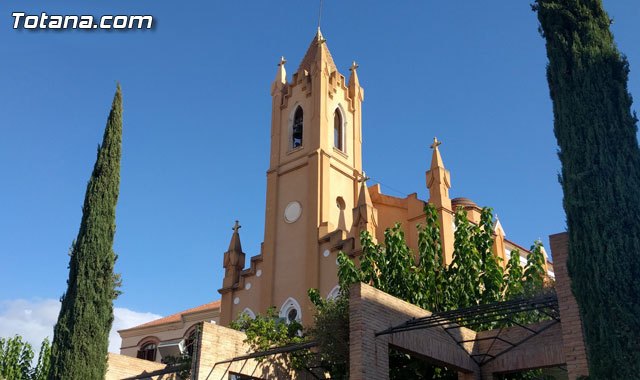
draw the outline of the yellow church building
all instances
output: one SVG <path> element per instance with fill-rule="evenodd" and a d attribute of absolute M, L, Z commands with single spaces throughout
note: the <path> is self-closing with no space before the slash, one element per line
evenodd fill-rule
<path fill-rule="evenodd" d="M 281 59 L 271 88 L 272 104 L 270 153 L 267 180 L 264 239 L 258 255 L 248 258 L 242 248 L 238 221 L 234 227 L 229 246 L 223 256 L 224 278 L 219 290 L 221 299 L 119 332 L 122 339 L 121 355 L 159 362 L 165 357 L 192 349 L 194 327 L 202 322 L 227 326 L 242 313 L 254 316 L 275 305 L 282 319 L 298 320 L 307 325 L 313 321 L 313 309 L 307 296 L 307 289 L 316 288 L 324 298 L 337 296 L 337 254 L 341 251 L 355 258 L 360 254 L 359 234 L 366 230 L 378 241 L 384 241 L 384 230 L 400 222 L 410 248 L 416 253 L 418 241 L 416 225 L 425 221 L 424 202 L 414 193 L 403 198 L 382 194 L 379 184 L 368 187 L 362 164 L 362 106 L 365 91 L 360 83 L 355 62 L 350 66 L 348 78 L 338 71 L 322 33 L 318 30 L 300 64 L 288 80 L 285 58 Z M 450 198 L 452 175 L 446 168 L 440 149 L 440 142 L 434 139 L 430 164 L 425 162 L 425 184 L 429 191 L 428 202 L 435 206 L 439 219 L 444 262 L 448 264 L 452 262 L 454 235 L 454 213 L 457 208 L 463 208 L 471 222 L 479 223 L 481 208 L 468 198 Z M 518 249 L 523 258 L 529 251 L 506 238 L 502 226 L 498 221 L 495 225 L 493 251 L 505 264 L 512 250 Z M 550 277 L 554 278 L 553 265 L 547 261 L 547 270 Z"/>

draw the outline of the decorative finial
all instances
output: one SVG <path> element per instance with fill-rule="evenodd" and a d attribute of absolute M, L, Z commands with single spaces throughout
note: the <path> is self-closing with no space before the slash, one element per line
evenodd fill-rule
<path fill-rule="evenodd" d="M 282 66 L 287 62 L 284 56 L 281 56 L 280 63 L 279 61 L 278 66 Z"/>
<path fill-rule="evenodd" d="M 442 142 L 440 141 L 438 141 L 437 137 L 434 137 L 433 142 L 433 144 L 429 147 L 432 149 L 437 149 L 437 147 L 441 145 Z"/>
<path fill-rule="evenodd" d="M 367 174 L 363 171 L 361 176 L 358 181 L 362 183 L 367 181 L 371 178 L 365 175 Z"/>
<path fill-rule="evenodd" d="M 232 229 L 234 232 L 235 233 L 239 232 L 238 231 L 241 227 L 238 220 L 236 220 L 235 223 L 234 227 Z"/>
<path fill-rule="evenodd" d="M 359 68 L 359 65 L 355 62 L 357 61 L 353 61 L 351 66 L 349 70 L 352 71 L 354 71 Z"/>
<path fill-rule="evenodd" d="M 320 34 L 321 19 L 322 15 L 322 7 L 323 1 L 321 0 L 319 2 L 319 6 L 318 23 L 318 33 Z"/>

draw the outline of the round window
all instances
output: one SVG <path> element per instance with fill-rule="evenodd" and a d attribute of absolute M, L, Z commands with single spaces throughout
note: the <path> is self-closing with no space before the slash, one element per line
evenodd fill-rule
<path fill-rule="evenodd" d="M 286 222 L 288 223 L 292 223 L 298 220 L 302 212 L 302 208 L 300 203 L 296 201 L 293 201 L 288 204 L 285 209 L 284 216 Z"/>

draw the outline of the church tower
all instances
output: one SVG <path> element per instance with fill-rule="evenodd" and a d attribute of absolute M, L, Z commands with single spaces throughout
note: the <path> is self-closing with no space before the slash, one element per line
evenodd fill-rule
<path fill-rule="evenodd" d="M 316 287 L 324 298 L 336 289 L 337 281 L 336 255 L 340 250 L 353 251 L 356 229 L 352 227 L 355 215 L 364 229 L 374 224 L 373 218 L 366 215 L 371 203 L 363 183 L 361 144 L 361 108 L 364 92 L 359 83 L 356 63 L 352 64 L 348 81 L 337 69 L 322 33 L 318 30 L 299 66 L 288 82 L 284 57 L 280 60 L 275 79 L 271 86 L 272 103 L 270 161 L 267 173 L 267 185 L 264 240 L 260 256 L 252 258 L 251 268 L 244 271 L 235 285 L 228 285 L 236 279 L 228 279 L 220 291 L 223 296 L 221 324 L 226 324 L 246 308 L 261 314 L 274 305 L 283 317 L 311 322 L 312 310 L 307 294 L 308 289 Z M 245 282 L 253 282 L 253 295 L 244 295 L 246 288 Z M 359 206 L 360 213 L 354 212 L 360 198 L 363 204 Z M 360 220 L 362 212 L 367 220 Z M 233 310 L 225 313 L 225 306 Z"/>

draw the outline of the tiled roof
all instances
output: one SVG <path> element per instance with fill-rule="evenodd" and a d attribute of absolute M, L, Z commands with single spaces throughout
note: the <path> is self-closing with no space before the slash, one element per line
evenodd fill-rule
<path fill-rule="evenodd" d="M 219 309 L 221 304 L 220 300 L 212 302 L 189 309 L 158 319 L 127 329 L 128 330 L 140 328 L 149 327 L 172 323 L 180 321 L 182 319 L 183 315 Z"/>

